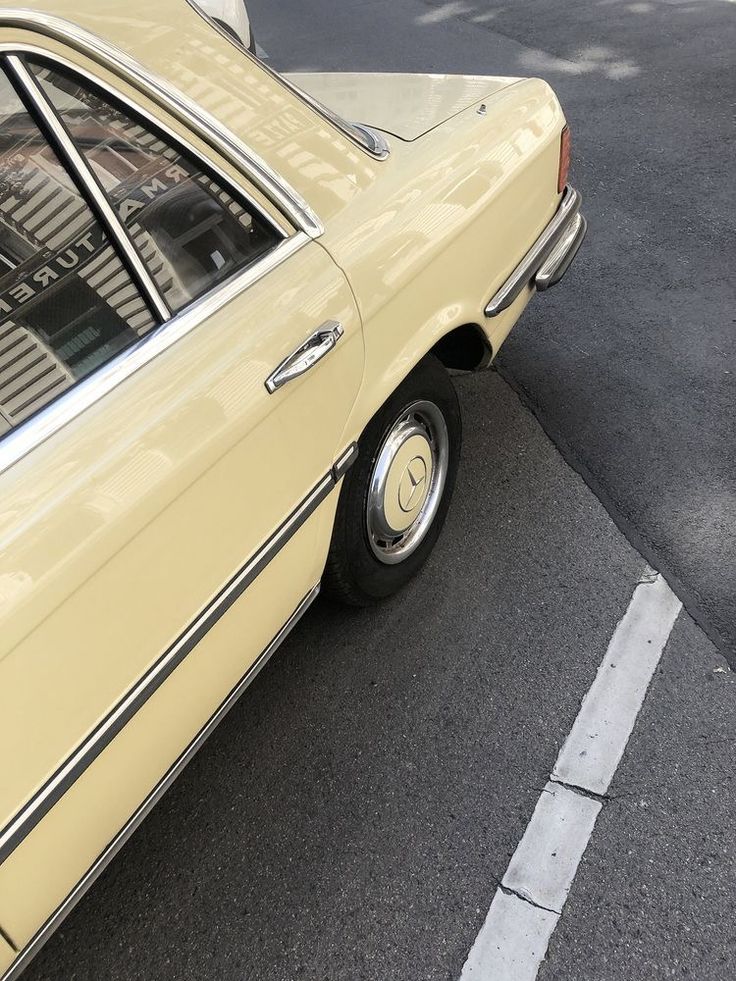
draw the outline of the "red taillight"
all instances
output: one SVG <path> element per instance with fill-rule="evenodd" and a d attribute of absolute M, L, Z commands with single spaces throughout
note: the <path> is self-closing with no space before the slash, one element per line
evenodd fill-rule
<path fill-rule="evenodd" d="M 567 181 L 570 164 L 571 152 L 571 135 L 569 127 L 566 125 L 563 129 L 561 134 L 558 177 L 558 194 L 563 191 Z"/>

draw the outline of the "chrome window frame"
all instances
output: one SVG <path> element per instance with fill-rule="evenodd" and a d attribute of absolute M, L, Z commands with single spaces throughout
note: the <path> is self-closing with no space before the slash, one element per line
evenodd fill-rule
<path fill-rule="evenodd" d="M 171 312 L 135 246 L 124 223 L 119 220 L 112 203 L 104 191 L 83 154 L 79 150 L 69 133 L 40 86 L 38 79 L 30 70 L 24 60 L 14 53 L 6 55 L 0 54 L 0 65 L 6 69 L 11 83 L 23 96 L 42 124 L 41 134 L 58 156 L 61 167 L 72 177 L 76 177 L 83 189 L 82 197 L 109 237 L 112 246 L 127 267 L 132 279 L 158 321 L 162 323 L 170 319 Z"/>
<path fill-rule="evenodd" d="M 25 30 L 44 36 L 88 58 L 135 88 L 183 124 L 238 170 L 252 183 L 299 229 L 313 239 L 323 234 L 324 226 L 306 201 L 271 167 L 209 113 L 171 85 L 139 64 L 122 50 L 66 19 L 35 11 L 17 9 L 0 11 L 0 27 Z M 12 43 L 6 42 L 0 46 L 10 50 L 20 50 L 25 42 Z M 46 57 L 59 57 L 56 53 L 42 49 Z"/>
<path fill-rule="evenodd" d="M 133 114 L 146 122 L 183 150 L 185 154 L 201 162 L 204 168 L 214 174 L 218 180 L 236 196 L 247 199 L 249 206 L 267 223 L 271 225 L 285 238 L 293 233 L 281 218 L 285 217 L 280 209 L 273 203 L 278 216 L 265 209 L 249 195 L 248 191 L 210 156 L 205 155 L 175 129 L 139 103 L 132 100 L 113 82 L 103 81 L 90 70 L 79 66 L 70 59 L 37 45 L 24 42 L 16 43 L 0 41 L 0 59 L 5 58 L 10 61 L 15 54 L 28 55 L 59 66 L 88 83 L 129 109 Z M 291 222 L 292 227 L 302 230 L 299 226 Z M 48 97 L 44 96 L 45 101 L 49 102 Z"/>
<path fill-rule="evenodd" d="M 136 372 L 151 362 L 198 326 L 206 319 L 275 268 L 310 241 L 306 234 L 299 232 L 284 240 L 263 258 L 219 286 L 158 327 L 152 329 L 150 333 L 68 390 L 41 410 L 0 438 L 0 474 L 18 462 L 33 450 L 72 421 Z"/>
<path fill-rule="evenodd" d="M 226 30 L 221 23 L 199 7 L 196 0 L 187 0 L 188 5 L 221 36 L 237 49 L 240 53 L 255 61 L 259 67 L 275 81 L 283 86 L 346 136 L 354 145 L 373 158 L 380 161 L 387 159 L 390 154 L 390 146 L 384 134 L 364 123 L 352 122 L 343 118 L 295 84 L 292 80 L 276 71 L 255 55 L 238 39 Z"/>
<path fill-rule="evenodd" d="M 131 109 L 134 114 L 149 123 L 215 175 L 223 184 L 241 198 L 281 235 L 281 241 L 267 253 L 173 315 L 155 285 L 160 302 L 151 304 L 146 288 L 142 290 L 159 322 L 148 334 L 53 400 L 48 405 L 0 437 L 0 475 L 128 378 L 189 333 L 202 322 L 274 269 L 323 231 L 322 226 L 313 224 L 295 212 L 294 207 L 284 208 L 267 189 L 247 157 L 241 158 L 236 147 L 220 154 L 257 187 L 297 231 L 292 231 L 255 201 L 250 194 L 208 155 L 204 155 L 176 130 L 121 92 L 119 88 L 61 55 L 34 43 L 2 41 L 0 45 L 0 60 L 7 64 L 10 81 L 28 96 L 22 75 L 23 63 L 13 64 L 14 56 L 32 55 L 65 68 Z M 71 29 L 72 24 L 26 11 L 0 13 L 0 27 L 10 25 L 35 30 L 40 19 L 48 28 L 48 20 Z M 189 125 L 169 100 L 169 93 L 163 92 L 166 111 L 217 151 L 214 137 L 207 139 L 199 125 Z M 119 238 L 111 229 L 124 226 L 112 208 L 111 213 L 103 223 L 119 255 L 121 251 Z M 81 172 L 76 163 L 62 157 L 62 165 L 84 184 L 84 171 L 89 169 L 83 160 Z M 160 105 L 154 92 L 137 85 L 143 96 Z M 73 35 L 58 36 L 44 31 L 47 36 L 68 42 Z M 119 75 L 114 64 L 101 64 L 115 76 Z M 135 276 L 134 281 L 141 289 L 141 281 Z M 81 50 L 79 45 L 69 44 L 76 50 Z M 61 135 L 54 134 L 58 143 Z"/>

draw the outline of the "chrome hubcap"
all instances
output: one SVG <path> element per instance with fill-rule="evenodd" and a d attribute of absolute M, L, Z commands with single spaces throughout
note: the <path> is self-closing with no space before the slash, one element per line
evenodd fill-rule
<path fill-rule="evenodd" d="M 380 561 L 391 565 L 402 561 L 416 549 L 426 534 L 437 512 L 445 482 L 448 458 L 448 432 L 442 413 L 433 402 L 419 401 L 407 407 L 390 429 L 379 451 L 370 481 L 366 510 L 368 538 L 373 552 Z"/>

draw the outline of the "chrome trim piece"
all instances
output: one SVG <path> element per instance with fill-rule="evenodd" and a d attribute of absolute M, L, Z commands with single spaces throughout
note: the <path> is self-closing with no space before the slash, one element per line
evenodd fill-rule
<path fill-rule="evenodd" d="M 353 128 L 364 136 L 368 144 L 368 148 L 374 157 L 380 160 L 386 159 L 390 154 L 390 146 L 386 137 L 382 132 L 364 123 L 354 122 L 350 124 Z"/>
<path fill-rule="evenodd" d="M 114 242 L 133 278 L 159 321 L 166 322 L 171 318 L 171 313 L 148 270 L 139 255 L 128 233 L 87 162 L 74 143 L 57 113 L 48 101 L 37 80 L 17 55 L 9 55 L 4 60 L 11 76 L 32 106 L 52 138 L 52 148 L 58 150 L 62 158 L 62 165 L 66 165 L 81 184 L 87 197 L 100 219 L 106 232 Z"/>
<path fill-rule="evenodd" d="M 3 436 L 0 442 L 0 474 L 18 461 L 137 371 L 149 363 L 242 292 L 275 268 L 310 241 L 306 234 L 301 232 L 282 242 L 269 253 L 189 306 L 63 394 L 45 408 Z"/>
<path fill-rule="evenodd" d="M 260 672 L 318 595 L 320 585 L 315 585 L 310 591 L 275 637 L 232 690 L 217 710 L 192 741 L 167 771 L 160 781 L 109 844 L 69 895 L 36 933 L 2 977 L 0 981 L 15 981 L 68 914 L 85 894 L 197 752 Z"/>
<path fill-rule="evenodd" d="M 358 444 L 353 442 L 336 461 L 332 469 L 333 477 L 336 485 L 357 459 L 359 454 Z"/>
<path fill-rule="evenodd" d="M 568 184 L 564 190 L 557 212 L 531 247 L 487 305 L 484 312 L 487 317 L 494 317 L 508 308 L 531 281 L 565 232 L 579 210 L 581 205 L 581 195 Z"/>
<path fill-rule="evenodd" d="M 11 854 L 163 683 L 278 553 L 336 486 L 331 469 L 269 539 L 212 599 L 177 640 L 158 659 L 43 785 L 0 832 L 0 865 Z"/>
<path fill-rule="evenodd" d="M 186 0 L 190 7 L 219 34 L 239 51 L 257 61 L 259 68 L 290 91 L 326 119 L 363 151 L 379 160 L 383 160 L 390 155 L 390 147 L 385 137 L 364 124 L 353 123 L 342 118 L 291 81 L 288 77 L 277 72 L 262 60 L 252 51 L 246 48 L 241 41 L 227 30 L 225 26 L 202 9 L 195 0 Z"/>
<path fill-rule="evenodd" d="M 253 199 L 252 195 L 236 181 L 215 161 L 194 147 L 191 142 L 176 131 L 163 120 L 124 94 L 117 85 L 107 80 L 103 81 L 97 75 L 60 54 L 52 53 L 38 45 L 23 43 L 14 44 L 0 42 L 0 53 L 8 54 L 9 52 L 32 55 L 38 59 L 60 67 L 88 83 L 111 99 L 120 103 L 134 115 L 143 119 L 201 165 L 203 170 L 211 172 L 224 187 L 229 188 L 236 198 L 241 198 L 247 202 L 248 208 L 256 211 L 264 221 L 274 227 L 285 238 L 294 233 L 284 221 L 267 211 Z M 278 215 L 282 217 L 283 213 L 279 210 Z"/>
<path fill-rule="evenodd" d="M 535 276 L 535 286 L 538 291 L 544 291 L 557 283 L 568 269 L 581 245 L 587 230 L 587 221 L 580 211 L 574 218 Z"/>
<path fill-rule="evenodd" d="M 375 557 L 381 562 L 388 565 L 398 564 L 414 553 L 424 539 L 434 520 L 441 503 L 447 475 L 449 456 L 449 437 L 445 419 L 437 405 L 429 400 L 419 400 L 407 406 L 393 423 L 380 448 L 374 464 L 365 505 L 365 525 L 369 545 Z M 429 475 L 429 485 L 419 511 L 403 527 L 393 528 L 386 512 L 386 499 L 390 479 L 397 455 L 405 443 L 417 435 L 422 436 L 428 447 L 432 465 Z M 426 480 L 426 472 L 424 480 L 416 481 L 411 475 L 412 495 Z"/>
<path fill-rule="evenodd" d="M 145 69 L 124 52 L 95 35 L 64 19 L 35 11 L 18 9 L 0 11 L 0 26 L 27 30 L 41 34 L 63 44 L 92 59 L 138 89 L 193 130 L 206 143 L 244 173 L 275 204 L 286 214 L 295 226 L 313 238 L 319 237 L 324 230 L 320 220 L 304 199 L 263 160 L 244 145 L 241 140 L 207 112 L 164 80 Z M 21 49 L 22 45 L 7 45 L 14 50 Z M 57 57 L 47 51 L 47 56 Z"/>
<path fill-rule="evenodd" d="M 268 377 L 265 382 L 267 393 L 272 394 L 289 382 L 303 375 L 315 365 L 333 349 L 344 333 L 344 328 L 340 322 L 333 320 L 327 320 L 315 331 L 294 351 L 285 358 Z"/>

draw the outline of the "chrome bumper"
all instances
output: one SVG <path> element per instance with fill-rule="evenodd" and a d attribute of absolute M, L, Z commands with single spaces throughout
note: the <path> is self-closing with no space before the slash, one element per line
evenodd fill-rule
<path fill-rule="evenodd" d="M 564 190 L 558 210 L 530 249 L 486 306 L 484 312 L 487 317 L 497 316 L 511 305 L 525 287 L 533 284 L 539 292 L 554 285 L 562 278 L 572 262 L 586 234 L 587 223 L 580 211 L 581 195 L 568 184 Z"/>

